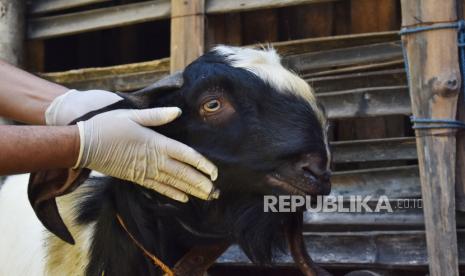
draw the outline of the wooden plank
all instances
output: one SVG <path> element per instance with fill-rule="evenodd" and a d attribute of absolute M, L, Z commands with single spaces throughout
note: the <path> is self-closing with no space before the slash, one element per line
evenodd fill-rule
<path fill-rule="evenodd" d="M 366 0 L 350 0 L 351 7 L 350 12 L 351 23 L 350 26 L 352 33 L 360 33 L 396 30 L 400 27 L 395 28 L 398 23 L 397 12 L 397 0 L 380 0 L 376 1 Z M 389 133 L 393 133 L 395 137 L 404 135 L 404 119 L 402 116 L 380 117 L 367 119 L 351 120 L 338 124 L 338 138 L 343 140 L 350 139 L 370 139 L 382 137 L 387 137 Z"/>
<path fill-rule="evenodd" d="M 328 233 L 322 232 L 307 232 L 304 234 L 305 242 L 307 248 L 314 261 L 326 267 L 366 268 L 370 268 L 374 267 L 392 269 L 396 268 L 413 269 L 425 269 L 428 265 L 428 258 L 426 248 L 425 235 L 425 231 L 370 231 L 366 232 L 344 232 L 336 233 L 332 232 Z M 217 260 L 217 264 L 222 265 L 250 266 L 252 264 L 237 245 L 233 245 Z M 465 234 L 464 230 L 458 230 L 459 248 L 458 255 L 459 257 L 460 265 L 465 265 Z M 275 266 L 294 266 L 294 262 L 289 254 L 280 254 L 275 261 Z"/>
<path fill-rule="evenodd" d="M 330 76 L 310 78 L 306 79 L 306 80 L 312 87 L 316 93 L 321 93 L 338 91 L 351 89 L 388 86 L 396 86 L 407 85 L 406 75 L 404 69 L 393 69 L 389 70 L 362 72 L 350 74 L 345 74 Z"/>
<path fill-rule="evenodd" d="M 393 87 L 384 87 L 366 88 L 319 94 L 318 99 L 325 108 L 327 115 L 330 119 L 335 119 L 374 116 L 395 115 L 403 114 L 407 115 L 411 113 L 411 110 L 408 89 L 406 86 L 395 86 Z"/>
<path fill-rule="evenodd" d="M 228 45 L 239 46 L 243 44 L 242 39 L 242 25 L 241 14 L 237 13 L 231 14 L 221 14 L 208 16 L 206 19 L 207 24 L 206 43 L 206 48 L 207 50 L 219 44 L 224 44 Z"/>
<path fill-rule="evenodd" d="M 170 17 L 171 6 L 169 0 L 156 0 L 144 2 L 97 9 L 89 11 L 79 12 L 62 15 L 34 18 L 30 19 L 28 26 L 28 30 L 27 35 L 29 39 L 42 39 L 91 31 L 139 23 L 156 20 L 165 19 Z"/>
<path fill-rule="evenodd" d="M 280 54 L 285 56 L 313 52 L 319 52 L 323 49 L 333 49 L 346 48 L 370 44 L 399 41 L 398 32 L 377 32 L 375 33 L 349 35 L 342 35 L 325 37 L 315 38 L 311 38 L 288 41 L 278 42 L 272 43 L 272 45 Z"/>
<path fill-rule="evenodd" d="M 97 68 L 90 68 L 54 73 L 41 74 L 41 76 L 47 79 L 61 84 L 71 88 L 82 89 L 94 89 L 98 88 L 107 90 L 124 92 L 139 89 L 149 85 L 169 74 L 169 58 L 164 59 L 132 64 L 114 66 Z"/>
<path fill-rule="evenodd" d="M 394 0 L 380 0 L 376 1 L 368 0 L 351 0 L 351 7 L 350 11 L 351 19 L 351 32 L 356 33 L 377 32 L 382 31 L 397 30 L 401 27 L 399 25 L 400 19 L 397 14 L 398 6 L 398 1 Z"/>
<path fill-rule="evenodd" d="M 288 67 L 298 72 L 318 71 L 327 68 L 348 66 L 353 65 L 368 64 L 389 61 L 397 60 L 402 58 L 402 52 L 400 42 L 388 42 L 386 43 L 373 44 L 354 47 L 309 53 L 287 56 L 283 58 L 283 64 Z"/>
<path fill-rule="evenodd" d="M 403 59 L 393 60 L 395 61 L 380 62 L 371 64 L 350 66 L 334 69 L 313 72 L 311 73 L 301 74 L 301 77 L 306 79 L 324 76 L 330 76 L 340 74 L 360 72 L 366 72 L 372 70 L 395 69 L 404 67 L 404 63 Z"/>
<path fill-rule="evenodd" d="M 122 26 L 144 22 L 170 18 L 171 5 L 169 0 L 154 0 L 144 2 L 117 6 L 67 14 L 62 15 L 31 18 L 27 34 L 28 39 L 42 39 L 91 31 Z M 207 13 L 215 14 L 222 13 L 229 13 L 235 11 L 245 11 L 266 8 L 274 8 L 283 6 L 332 1 L 335 0 L 287 0 L 283 1 L 279 0 L 266 1 L 254 0 L 229 1 L 223 0 L 210 0 L 207 5 Z"/>
<path fill-rule="evenodd" d="M 360 231 L 367 230 L 371 231 L 382 230 L 415 230 L 424 230 L 424 222 L 423 213 L 419 199 L 400 199 L 390 201 L 393 212 L 381 211 L 383 212 L 346 212 L 310 212 L 308 211 L 304 213 L 304 222 L 306 225 L 305 229 L 312 229 L 312 231 L 337 231 L 343 228 L 346 231 Z M 463 214 L 457 213 L 461 218 L 461 226 L 465 223 Z M 368 204 L 371 208 L 376 207 L 376 203 Z"/>
<path fill-rule="evenodd" d="M 261 10 L 257 11 L 253 11 L 242 14 L 242 22 L 244 27 L 242 31 L 243 41 L 244 44 L 248 44 L 265 43 L 274 42 L 278 40 L 278 15 L 277 10 Z"/>
<path fill-rule="evenodd" d="M 264 9 L 272 9 L 279 8 L 296 5 L 309 4 L 325 2 L 332 2 L 338 0 L 269 0 L 265 1 L 261 0 L 237 0 L 233 1 L 227 0 L 208 0 L 206 8 L 208 14 L 228 13 L 235 12 L 241 12 L 253 10 Z"/>
<path fill-rule="evenodd" d="M 5 1 L 0 1 L 0 58 L 9 63 L 15 65 L 23 65 L 24 59 L 24 37 L 25 19 L 24 21 L 25 6 L 24 1 L 7 0 Z"/>
<path fill-rule="evenodd" d="M 45 48 L 44 41 L 40 40 L 33 40 L 35 41 L 30 41 L 26 42 L 27 47 L 26 48 L 26 57 L 27 65 L 26 67 L 28 71 L 33 72 L 42 72 L 44 71 L 45 61 Z"/>
<path fill-rule="evenodd" d="M 29 13 L 34 14 L 39 14 L 58 11 L 93 4 L 112 1 L 110 0 L 33 0 L 30 6 Z"/>
<path fill-rule="evenodd" d="M 164 59 L 147 62 L 99 68 L 91 68 L 55 73 L 42 74 L 41 76 L 50 80 L 72 88 L 83 89 L 97 88 L 123 92 L 139 89 L 148 85 L 160 79 L 168 74 L 169 59 Z M 401 114 L 410 114 L 409 97 L 406 86 L 394 86 L 392 87 L 381 87 L 358 89 L 328 93 L 319 94 L 318 97 L 325 108 L 330 119 Z"/>
<path fill-rule="evenodd" d="M 308 211 L 304 213 L 304 230 L 311 231 L 339 232 L 342 228 L 345 231 L 361 231 L 412 230 L 424 230 L 424 219 L 421 199 L 405 198 L 404 199 L 390 200 L 389 203 L 392 209 L 392 212 L 385 210 L 378 212 L 322 212 Z M 457 227 L 462 229 L 465 228 L 465 214 L 457 211 Z M 372 201 L 367 204 L 372 210 L 376 209 L 377 201 Z M 348 202 L 345 202 L 346 209 L 350 206 Z"/>
<path fill-rule="evenodd" d="M 190 1 L 178 0 L 172 0 L 171 5 L 172 12 L 171 19 L 171 64 L 170 69 L 171 73 L 181 70 L 190 63 L 203 54 L 205 47 L 205 0 L 194 0 Z"/>
<path fill-rule="evenodd" d="M 416 130 L 417 144 L 425 218 L 426 232 L 429 260 L 429 274 L 435 276 L 444 275 L 458 275 L 458 265 L 455 211 L 455 178 L 456 146 L 455 131 L 450 135 L 433 135 L 445 131 L 440 129 L 426 131 L 422 130 Z M 450 119 L 454 120 L 456 116 L 457 101 L 460 85 L 460 71 L 458 62 L 457 39 L 456 30 L 444 29 L 430 32 L 421 32 L 408 35 L 403 37 L 409 62 L 409 82 L 413 113 L 416 118 Z M 435 0 L 402 0 L 402 26 L 430 26 L 432 22 L 453 22 L 457 20 L 455 0 L 443 0 L 439 6 Z"/>
<path fill-rule="evenodd" d="M 395 160 L 413 160 L 417 159 L 416 145 L 414 137 L 401 137 L 399 138 L 376 139 L 364 140 L 331 142 L 332 156 L 332 162 L 337 163 L 364 162 Z"/>
<path fill-rule="evenodd" d="M 421 199 L 409 198 L 388 201 L 393 211 L 383 210 L 379 212 L 322 212 L 308 211 L 304 213 L 304 217 L 305 229 L 309 231 L 332 231 L 337 232 L 342 230 L 350 231 L 405 230 L 424 230 L 424 219 Z M 465 228 L 465 214 L 461 212 L 457 212 L 457 228 Z M 375 211 L 377 203 L 375 200 L 366 204 Z M 344 206 L 349 206 L 347 201 Z"/>
<path fill-rule="evenodd" d="M 284 40 L 301 39 L 311 37 L 327 37 L 332 35 L 333 27 L 332 20 L 334 8 L 332 2 L 326 3 L 319 3 L 308 5 L 290 7 L 280 11 L 280 20 L 284 20 L 286 24 L 280 24 L 280 40 Z"/>
<path fill-rule="evenodd" d="M 332 187 L 331 195 L 338 196 L 348 196 L 353 195 L 366 196 L 370 196 L 375 199 L 381 196 L 386 196 L 391 199 L 421 197 L 418 173 L 418 168 L 415 164 L 409 166 L 391 167 L 371 169 L 365 169 L 350 171 L 334 172 L 331 179 Z"/>

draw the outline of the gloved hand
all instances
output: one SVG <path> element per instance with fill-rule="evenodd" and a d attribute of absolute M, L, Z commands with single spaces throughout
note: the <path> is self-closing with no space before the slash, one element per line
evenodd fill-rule
<path fill-rule="evenodd" d="M 68 92 L 56 98 L 47 109 L 45 115 L 45 120 L 47 125 L 63 126 L 67 125 L 76 119 L 88 113 L 105 107 L 122 100 L 123 98 L 114 93 L 102 90 L 90 90 L 86 91 L 70 90 Z"/>
<path fill-rule="evenodd" d="M 208 175 L 213 182 L 217 177 L 217 167 L 193 149 L 181 143 L 142 126 L 158 126 L 171 122 L 181 114 L 181 110 L 176 107 L 167 107 L 141 110 L 115 110 L 100 114 L 86 121 L 77 122 L 80 136 L 80 152 L 75 168 L 87 168 L 101 172 L 105 174 L 137 183 L 143 186 L 154 190 L 173 199 L 183 202 L 188 202 L 187 193 L 203 199 L 218 198 L 219 192 L 215 190 L 211 181 L 193 167 Z"/>

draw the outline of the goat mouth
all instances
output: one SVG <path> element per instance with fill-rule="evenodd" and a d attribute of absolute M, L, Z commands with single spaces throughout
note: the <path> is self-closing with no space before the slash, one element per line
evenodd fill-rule
<path fill-rule="evenodd" d="M 265 179 L 267 183 L 273 187 L 277 188 L 286 192 L 292 195 L 299 195 L 303 196 L 308 195 L 319 195 L 320 193 L 319 191 L 315 191 L 315 188 L 311 187 L 314 185 L 304 186 L 297 184 L 299 183 L 294 183 L 290 181 L 283 180 L 281 176 L 277 173 L 273 173 L 266 175 Z M 315 184 L 317 183 L 313 183 L 311 184 Z"/>

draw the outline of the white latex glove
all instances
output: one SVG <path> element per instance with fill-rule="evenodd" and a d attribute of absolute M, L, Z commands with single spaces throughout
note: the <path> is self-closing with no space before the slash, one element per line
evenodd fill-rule
<path fill-rule="evenodd" d="M 133 182 L 154 190 L 173 199 L 183 202 L 188 202 L 188 194 L 204 199 L 218 198 L 220 191 L 214 190 L 212 182 L 205 176 L 194 168 L 209 175 L 213 182 L 217 177 L 217 168 L 208 160 L 188 146 L 160 134 L 144 126 L 158 126 L 171 122 L 181 114 L 181 110 L 176 107 L 168 107 L 140 110 L 115 110 L 100 114 L 86 121 L 78 122 L 80 137 L 80 152 L 75 168 L 84 167 L 112 176 Z"/>
<path fill-rule="evenodd" d="M 63 126 L 67 125 L 76 119 L 88 113 L 105 107 L 124 99 L 114 93 L 102 90 L 90 90 L 86 91 L 70 90 L 68 92 L 56 98 L 47 109 L 45 115 L 45 120 L 47 125 L 54 125 Z"/>

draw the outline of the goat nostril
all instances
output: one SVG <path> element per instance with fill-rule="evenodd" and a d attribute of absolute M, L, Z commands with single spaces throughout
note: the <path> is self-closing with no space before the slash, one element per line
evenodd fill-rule
<path fill-rule="evenodd" d="M 329 182 L 331 177 L 331 172 L 329 171 L 327 171 L 323 173 L 320 178 L 323 182 Z"/>
<path fill-rule="evenodd" d="M 315 172 L 315 170 L 312 170 L 310 166 L 306 165 L 300 167 L 303 170 L 304 174 L 314 179 L 314 180 L 318 180 L 322 182 L 329 182 L 331 177 L 331 171 L 322 171 L 324 172 L 319 171 Z"/>

